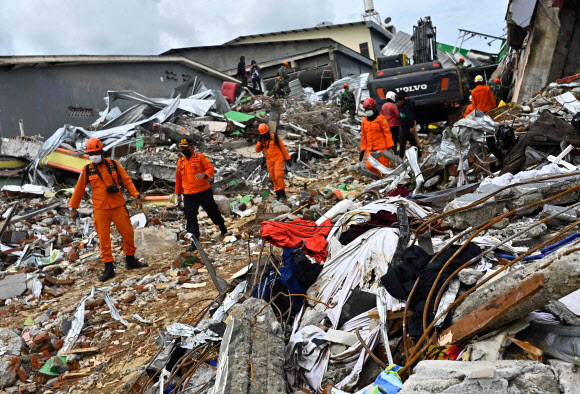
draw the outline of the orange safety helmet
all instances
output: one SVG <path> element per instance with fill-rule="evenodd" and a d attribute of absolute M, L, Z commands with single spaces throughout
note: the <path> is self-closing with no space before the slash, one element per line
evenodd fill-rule
<path fill-rule="evenodd" d="M 269 126 L 265 123 L 261 123 L 263 124 L 260 124 L 258 129 L 260 134 L 265 134 L 269 132 Z"/>
<path fill-rule="evenodd" d="M 349 86 L 348 83 L 344 83 L 343 87 L 346 88 L 350 87 Z"/>
<path fill-rule="evenodd" d="M 500 80 L 501 79 L 497 78 L 493 81 L 497 84 L 500 84 Z"/>
<path fill-rule="evenodd" d="M 277 80 L 280 80 L 282 78 L 279 76 L 278 75 Z"/>
<path fill-rule="evenodd" d="M 464 62 L 465 60 L 462 56 L 459 60 L 459 62 Z"/>
<path fill-rule="evenodd" d="M 100 151 L 103 149 L 103 145 L 101 141 L 97 138 L 93 137 L 88 140 L 86 146 L 86 152 L 95 152 Z"/>
<path fill-rule="evenodd" d="M 287 62 L 282 63 L 287 67 L 289 67 L 289 63 Z"/>

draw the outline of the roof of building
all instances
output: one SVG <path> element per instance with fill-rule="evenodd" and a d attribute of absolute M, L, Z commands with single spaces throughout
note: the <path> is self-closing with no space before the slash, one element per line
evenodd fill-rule
<path fill-rule="evenodd" d="M 368 28 L 382 35 L 386 38 L 390 39 L 394 36 L 389 32 L 376 23 L 372 21 L 359 21 L 357 22 L 353 22 L 340 24 L 328 25 L 321 25 L 313 27 L 300 29 L 294 29 L 283 31 L 274 32 L 258 34 L 252 35 L 240 36 L 232 40 L 225 43 L 226 44 L 234 44 L 237 42 L 247 38 L 255 38 L 273 36 L 277 35 L 301 32 L 305 32 L 319 30 L 330 30 L 343 28 L 360 25 L 364 25 Z"/>
<path fill-rule="evenodd" d="M 253 42 L 249 43 L 229 44 L 229 43 L 218 45 L 198 46 L 177 48 L 173 48 L 160 54 L 161 55 L 170 55 L 179 53 L 183 51 L 192 50 L 198 50 L 218 48 L 242 47 L 263 46 L 276 45 L 277 44 L 290 45 L 294 43 L 298 43 L 309 42 L 315 44 L 319 43 L 322 44 L 328 44 L 327 47 L 337 42 L 330 38 L 311 38 L 313 39 L 290 40 L 286 40 L 271 42 Z"/>
<path fill-rule="evenodd" d="M 40 67 L 53 66 L 63 64 L 80 64 L 125 63 L 149 63 L 172 62 L 178 63 L 225 81 L 238 82 L 236 79 L 205 65 L 190 59 L 180 56 L 136 56 L 114 55 L 59 55 L 55 56 L 0 56 L 0 66 L 31 67 Z"/>
<path fill-rule="evenodd" d="M 409 57 L 413 58 L 414 52 L 413 43 L 411 39 L 411 35 L 402 31 L 398 31 L 387 45 L 383 49 L 380 53 L 384 56 L 388 56 L 401 54 L 405 54 Z"/>

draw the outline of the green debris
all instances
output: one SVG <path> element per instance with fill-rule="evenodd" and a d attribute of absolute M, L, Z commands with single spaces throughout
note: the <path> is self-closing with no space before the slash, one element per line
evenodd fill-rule
<path fill-rule="evenodd" d="M 144 145 L 144 140 L 142 139 L 141 140 L 136 142 L 136 151 L 139 151 L 143 149 Z M 137 135 L 136 137 L 138 138 L 142 138 L 143 136 L 144 135 Z"/>
<path fill-rule="evenodd" d="M 262 192 L 261 195 L 264 198 L 266 198 L 270 196 L 270 194 L 268 190 L 266 190 Z"/>
<path fill-rule="evenodd" d="M 240 201 L 242 203 L 247 204 L 251 201 L 251 197 L 248 195 L 244 196 Z"/>
<path fill-rule="evenodd" d="M 29 317 L 25 320 L 24 325 L 25 326 L 31 326 L 35 324 L 34 320 L 30 317 Z"/>
<path fill-rule="evenodd" d="M 197 261 L 198 260 L 197 256 L 193 256 L 193 257 L 188 258 L 183 261 L 181 265 L 181 267 L 189 266 L 194 265 Z"/>
<path fill-rule="evenodd" d="M 230 134 L 231 135 L 239 135 L 242 133 L 238 130 L 235 131 Z"/>
<path fill-rule="evenodd" d="M 228 119 L 239 122 L 246 122 L 251 120 L 256 116 L 252 115 L 249 115 L 244 113 L 233 111 L 231 111 L 224 114 L 224 116 Z"/>
<path fill-rule="evenodd" d="M 230 185 L 237 185 L 238 183 L 238 181 L 236 180 L 231 180 L 230 183 Z"/>
<path fill-rule="evenodd" d="M 38 371 L 44 375 L 55 376 L 59 376 L 65 372 L 62 367 L 66 366 L 66 356 L 55 356 L 46 362 L 43 367 Z M 61 370 L 61 372 L 58 371 Z"/>
<path fill-rule="evenodd" d="M 340 140 L 334 137 L 330 137 L 329 139 L 328 137 L 328 141 L 335 142 Z"/>

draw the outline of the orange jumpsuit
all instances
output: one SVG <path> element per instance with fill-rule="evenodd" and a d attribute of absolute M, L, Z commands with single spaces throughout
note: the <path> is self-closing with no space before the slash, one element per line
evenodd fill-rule
<path fill-rule="evenodd" d="M 366 165 L 369 170 L 380 175 L 380 172 L 368 163 L 368 155 L 373 152 L 378 151 L 382 153 L 394 146 L 389 126 L 386 118 L 381 113 L 372 121 L 370 121 L 366 118 L 363 119 L 361 126 L 361 151 L 366 151 L 365 158 L 367 161 Z M 387 167 L 389 166 L 389 159 L 383 156 L 377 158 L 380 163 Z"/>
<path fill-rule="evenodd" d="M 465 113 L 465 117 L 474 110 L 477 109 L 485 113 L 494 108 L 496 108 L 497 104 L 494 96 L 490 88 L 485 85 L 479 84 L 473 89 L 471 93 L 472 99 L 472 107 L 471 111 Z"/>
<path fill-rule="evenodd" d="M 185 194 L 195 194 L 206 190 L 210 188 L 209 179 L 214 175 L 215 171 L 211 163 L 204 154 L 196 152 L 189 159 L 184 156 L 179 159 L 177 163 L 176 175 L 175 192 L 176 195 Z M 203 173 L 207 175 L 207 179 L 197 179 L 196 176 L 199 173 Z"/>
<path fill-rule="evenodd" d="M 473 105 L 471 102 L 467 107 L 465 112 L 463 116 L 464 119 L 467 115 L 473 111 Z"/>
<path fill-rule="evenodd" d="M 265 144 L 261 141 L 258 142 L 255 148 L 256 152 L 260 152 L 264 149 L 268 169 L 270 177 L 272 180 L 274 185 L 275 191 L 285 190 L 284 173 L 285 160 L 290 160 L 290 157 L 282 140 L 278 138 L 279 147 L 276 143 L 274 135 L 270 134 L 270 139 Z"/>
<path fill-rule="evenodd" d="M 136 250 L 134 242 L 134 231 L 127 211 L 125 199 L 122 192 L 110 194 L 106 192 L 106 186 L 116 184 L 120 191 L 121 187 L 118 183 L 118 176 L 109 159 L 104 159 L 98 166 L 99 171 L 103 179 L 99 177 L 95 169 L 95 164 L 91 163 L 87 174 L 85 168 L 81 173 L 68 206 L 77 210 L 85 191 L 87 184 L 91 183 L 95 228 L 99 238 L 99 244 L 101 251 L 101 262 L 105 263 L 114 261 L 111 248 L 110 225 L 112 221 L 121 235 L 124 243 L 124 252 L 127 257 L 135 254 Z M 115 160 L 122 182 L 132 197 L 137 198 L 139 194 L 127 172 Z M 110 165 L 112 176 L 107 169 L 107 165 Z"/>

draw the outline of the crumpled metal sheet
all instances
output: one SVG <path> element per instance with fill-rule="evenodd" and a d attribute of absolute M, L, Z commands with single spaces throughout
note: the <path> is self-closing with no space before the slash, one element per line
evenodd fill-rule
<path fill-rule="evenodd" d="M 464 157 L 471 157 L 475 151 L 480 151 L 481 144 L 485 143 L 485 138 L 494 135 L 496 124 L 491 118 L 479 110 L 475 110 L 469 114 L 466 118 L 457 121 L 451 131 L 454 137 L 458 140 L 461 147 L 461 152 Z M 433 164 L 446 165 L 458 163 L 460 159 L 460 151 L 446 131 L 444 134 L 440 145 L 435 152 L 429 162 Z"/>
<path fill-rule="evenodd" d="M 215 312 L 211 319 L 212 323 L 216 323 L 223 322 L 227 316 L 232 307 L 239 301 L 242 295 L 246 290 L 247 285 L 247 281 L 243 281 L 236 286 L 232 292 L 228 295 L 220 306 Z"/>
<path fill-rule="evenodd" d="M 377 309 L 379 314 L 380 322 L 380 329 L 383 339 L 383 343 L 388 344 L 389 342 L 388 333 L 387 310 L 388 295 L 386 289 L 380 283 L 377 290 Z M 393 358 L 390 350 L 390 346 L 385 346 L 386 353 L 389 364 L 394 364 Z"/>
<path fill-rule="evenodd" d="M 102 289 L 104 299 L 111 313 L 112 318 L 118 321 L 127 327 L 129 326 L 129 324 L 119 313 L 108 293 L 106 290 Z"/>
<path fill-rule="evenodd" d="M 205 343 L 221 341 L 222 337 L 209 328 L 210 325 L 223 322 L 234 305 L 238 302 L 242 295 L 246 291 L 247 281 L 243 281 L 226 297 L 222 304 L 214 313 L 211 319 L 205 320 L 206 324 L 202 327 L 195 327 L 180 323 L 173 323 L 165 328 L 165 332 L 172 336 L 178 336 L 182 338 L 180 347 L 187 349 L 192 349 L 197 346 Z"/>
<path fill-rule="evenodd" d="M 416 194 L 424 182 L 424 178 L 421 172 L 422 172 L 419 166 L 418 161 L 418 150 L 416 147 L 412 147 L 406 150 L 405 154 L 409 162 L 410 166 L 414 173 L 416 178 L 416 186 L 412 194 Z"/>
<path fill-rule="evenodd" d="M 90 294 L 82 298 L 77 306 L 72 322 L 71 327 L 69 331 L 64 340 L 63 347 L 59 350 L 58 355 L 61 355 L 62 353 L 72 349 L 84 325 L 85 307 L 86 302 L 94 297 L 96 287 L 93 287 Z"/>

